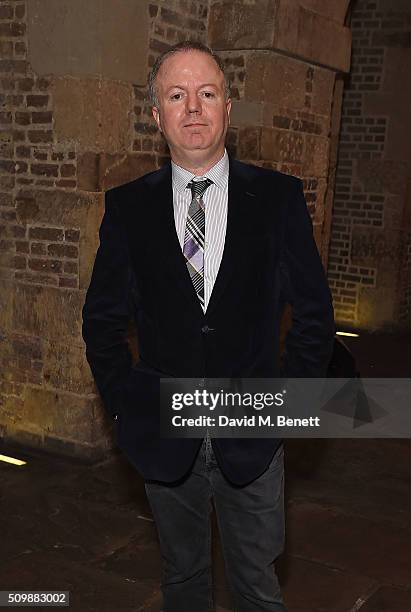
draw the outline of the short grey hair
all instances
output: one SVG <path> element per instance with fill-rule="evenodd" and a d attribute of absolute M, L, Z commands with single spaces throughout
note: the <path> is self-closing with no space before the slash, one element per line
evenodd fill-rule
<path fill-rule="evenodd" d="M 183 41 L 173 46 L 158 57 L 155 62 L 149 75 L 148 82 L 148 94 L 150 103 L 154 106 L 159 107 L 159 101 L 157 96 L 156 83 L 156 79 L 159 71 L 164 62 L 171 56 L 178 52 L 191 51 L 198 51 L 206 54 L 213 58 L 217 66 L 223 74 L 225 82 L 225 91 L 226 99 L 230 98 L 230 86 L 225 71 L 224 64 L 220 57 L 207 46 L 201 42 L 191 41 Z"/>

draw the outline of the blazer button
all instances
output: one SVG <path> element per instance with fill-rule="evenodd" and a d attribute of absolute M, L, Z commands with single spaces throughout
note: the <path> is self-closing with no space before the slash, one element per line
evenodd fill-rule
<path fill-rule="evenodd" d="M 119 419 L 119 415 L 116 413 L 112 415 L 113 420 L 117 421 Z"/>
<path fill-rule="evenodd" d="M 202 333 L 206 334 L 212 331 L 215 331 L 214 328 L 212 328 L 207 325 L 206 325 L 201 328 Z"/>

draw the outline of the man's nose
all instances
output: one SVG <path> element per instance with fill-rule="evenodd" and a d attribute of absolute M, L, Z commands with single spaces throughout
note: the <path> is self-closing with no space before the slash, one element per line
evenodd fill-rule
<path fill-rule="evenodd" d="M 202 108 L 201 105 L 201 101 L 196 93 L 189 93 L 186 98 L 186 110 L 188 113 L 192 113 L 196 112 L 200 113 Z"/>

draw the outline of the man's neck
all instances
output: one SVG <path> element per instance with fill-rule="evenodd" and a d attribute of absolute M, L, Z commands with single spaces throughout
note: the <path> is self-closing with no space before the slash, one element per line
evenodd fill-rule
<path fill-rule="evenodd" d="M 193 160 L 183 159 L 177 156 L 171 155 L 171 159 L 175 164 L 196 175 L 197 176 L 202 176 L 221 160 L 225 153 L 225 149 L 222 150 L 224 151 L 220 151 L 213 156 L 213 157 L 206 160 L 202 159 L 197 160 Z"/>

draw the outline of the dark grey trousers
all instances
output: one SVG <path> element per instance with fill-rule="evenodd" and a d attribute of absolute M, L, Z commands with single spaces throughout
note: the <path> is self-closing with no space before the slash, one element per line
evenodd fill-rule
<path fill-rule="evenodd" d="M 234 486 L 224 477 L 217 463 L 209 438 L 205 438 L 190 474 L 178 486 L 147 481 L 145 487 L 158 532 L 163 563 L 162 586 L 164 612 L 211 612 L 215 611 L 212 592 L 211 533 L 210 511 L 213 498 L 223 551 L 227 576 L 232 592 L 235 612 L 284 612 L 284 606 L 273 562 L 284 549 L 284 477 L 283 444 L 276 452 L 267 470 L 252 483 L 243 487 Z"/>

